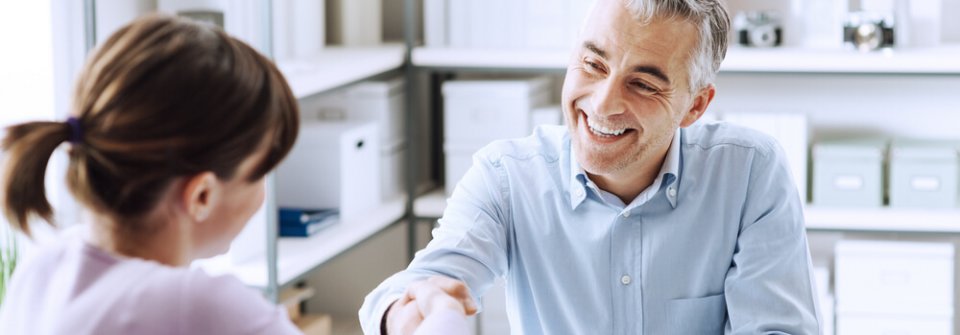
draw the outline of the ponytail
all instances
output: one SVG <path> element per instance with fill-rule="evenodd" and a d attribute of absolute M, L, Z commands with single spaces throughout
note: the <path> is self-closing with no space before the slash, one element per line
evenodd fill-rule
<path fill-rule="evenodd" d="M 5 153 L 4 167 L 0 184 L 3 188 L 2 196 L 3 214 L 12 227 L 30 236 L 29 220 L 33 214 L 53 225 L 52 210 L 45 193 L 45 174 L 49 159 L 60 144 L 71 138 L 71 125 L 63 122 L 28 122 L 7 128 L 7 133 L 2 143 L 2 148 Z"/>

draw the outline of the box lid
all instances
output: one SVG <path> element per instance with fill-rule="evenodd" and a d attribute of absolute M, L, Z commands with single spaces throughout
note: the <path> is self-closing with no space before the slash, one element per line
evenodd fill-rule
<path fill-rule="evenodd" d="M 489 99 L 494 96 L 499 97 L 525 98 L 548 90 L 550 81 L 548 77 L 537 77 L 525 79 L 507 79 L 475 80 L 454 80 L 445 82 L 442 87 L 443 96 L 448 98 L 453 97 Z"/>
<path fill-rule="evenodd" d="M 848 140 L 822 141 L 814 144 L 813 155 L 817 159 L 821 158 L 844 159 L 861 159 L 882 160 L 884 156 L 887 146 L 887 140 L 879 139 L 864 139 L 860 140 Z"/>
<path fill-rule="evenodd" d="M 960 143 L 949 141 L 921 140 L 896 140 L 891 143 L 890 152 L 890 159 L 895 160 L 899 159 L 912 160 L 939 161 L 947 163 L 956 163 L 960 155 Z"/>

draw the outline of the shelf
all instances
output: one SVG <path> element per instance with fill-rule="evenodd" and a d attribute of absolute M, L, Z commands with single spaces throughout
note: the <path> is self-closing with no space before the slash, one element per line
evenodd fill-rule
<path fill-rule="evenodd" d="M 731 47 L 721 67 L 721 72 L 820 73 L 870 73 L 915 74 L 960 74 L 960 62 L 955 61 L 960 57 L 960 45 L 946 45 L 937 47 L 898 50 L 891 49 L 883 51 L 864 53 L 846 49 L 805 49 L 788 47 L 768 49 L 752 49 L 737 47 Z M 472 49 L 426 48 L 421 47 L 413 50 L 411 58 L 414 65 L 429 68 L 474 69 L 553 70 L 562 71 L 567 67 L 570 55 L 567 50 L 494 50 Z"/>
<path fill-rule="evenodd" d="M 806 226 L 808 230 L 828 231 L 909 232 L 936 233 L 960 233 L 960 209 L 904 209 L 884 208 L 872 209 L 826 208 L 810 206 L 805 209 Z M 437 218 L 441 217 L 446 206 L 447 197 L 442 189 L 432 191 L 417 198 L 414 203 L 414 213 L 421 218 Z"/>
<path fill-rule="evenodd" d="M 960 233 L 960 209 L 901 209 L 887 208 L 865 209 L 839 209 L 808 207 L 805 212 L 808 230 L 863 231 L 900 232 L 947 233 Z"/>
<path fill-rule="evenodd" d="M 364 218 L 340 222 L 308 238 L 280 238 L 278 242 L 278 257 L 277 261 L 278 285 L 283 287 L 297 280 L 338 255 L 386 228 L 403 217 L 405 208 L 405 197 L 387 203 L 371 211 Z M 267 278 L 267 265 L 265 256 L 239 264 L 230 264 L 225 256 L 204 263 L 203 267 L 209 274 L 232 274 L 251 287 L 266 288 Z"/>
<path fill-rule="evenodd" d="M 565 70 L 570 60 L 570 53 L 566 50 L 514 50 L 502 49 L 498 50 L 482 49 L 429 48 L 420 47 L 413 50 L 411 55 L 412 63 L 417 66 L 430 68 L 479 69 L 509 69 L 524 70 L 528 69 L 539 70 Z"/>
<path fill-rule="evenodd" d="M 443 188 L 441 188 L 429 192 L 416 198 L 413 205 L 413 210 L 415 217 L 422 218 L 440 218 L 442 215 L 447 203 L 447 196 Z"/>
<path fill-rule="evenodd" d="M 294 94 L 298 99 L 337 88 L 375 76 L 401 67 L 405 59 L 405 46 L 401 44 L 385 44 L 380 46 L 360 47 L 326 47 L 316 56 L 304 59 L 292 60 L 278 62 L 278 66 L 284 74 L 292 89 Z"/>
<path fill-rule="evenodd" d="M 722 72 L 760 72 L 833 73 L 876 73 L 899 74 L 960 74 L 960 45 L 947 45 L 936 47 L 917 49 L 890 49 L 876 52 L 862 53 L 847 49 L 825 50 L 816 50 L 795 48 L 763 49 L 731 48 L 728 52 L 728 56 L 721 67 Z"/>

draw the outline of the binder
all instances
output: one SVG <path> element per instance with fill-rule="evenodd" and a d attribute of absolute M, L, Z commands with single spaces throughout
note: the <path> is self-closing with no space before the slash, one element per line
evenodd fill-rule
<path fill-rule="evenodd" d="M 339 222 L 339 212 L 335 209 L 313 210 L 286 208 L 279 209 L 279 228 L 278 232 L 281 237 L 308 237 L 338 222 Z"/>

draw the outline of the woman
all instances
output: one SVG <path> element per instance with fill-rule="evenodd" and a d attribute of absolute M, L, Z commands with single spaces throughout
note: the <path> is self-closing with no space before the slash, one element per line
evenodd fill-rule
<path fill-rule="evenodd" d="M 6 334 L 280 334 L 299 333 L 282 310 L 231 276 L 213 277 L 187 266 L 194 260 L 223 253 L 264 200 L 264 177 L 291 150 L 300 124 L 295 97 L 274 64 L 247 45 L 213 27 L 167 16 L 153 15 L 140 18 L 111 36 L 86 64 L 75 93 L 72 116 L 65 122 L 31 122 L 10 127 L 2 144 L 6 157 L 2 178 L 4 215 L 15 228 L 29 235 L 28 221 L 35 216 L 51 221 L 52 210 L 44 194 L 44 170 L 53 151 L 64 142 L 71 144 L 67 180 L 69 189 L 87 211 L 90 230 L 81 237 L 63 237 L 60 243 L 44 247 L 32 261 L 18 268 L 0 313 L 0 332 Z M 426 318 L 442 332 L 447 320 L 461 321 L 462 315 L 423 300 L 425 310 L 445 311 L 440 317 Z"/>
<path fill-rule="evenodd" d="M 276 66 L 249 46 L 213 28 L 171 17 L 147 16 L 123 28 L 107 40 L 86 64 L 76 88 L 71 116 L 66 122 L 31 122 L 10 127 L 3 142 L 6 158 L 2 179 L 4 214 L 12 226 L 29 235 L 28 220 L 35 216 L 51 221 L 52 211 L 43 191 L 46 165 L 53 151 L 64 141 L 70 144 L 67 184 L 70 191 L 87 211 L 89 233 L 42 248 L 33 260 L 17 269 L 0 316 L 3 334 L 46 334 L 297 333 L 282 311 L 230 276 L 212 277 L 187 267 L 193 260 L 223 253 L 264 199 L 263 177 L 288 153 L 298 133 L 298 112 L 295 99 Z"/>

